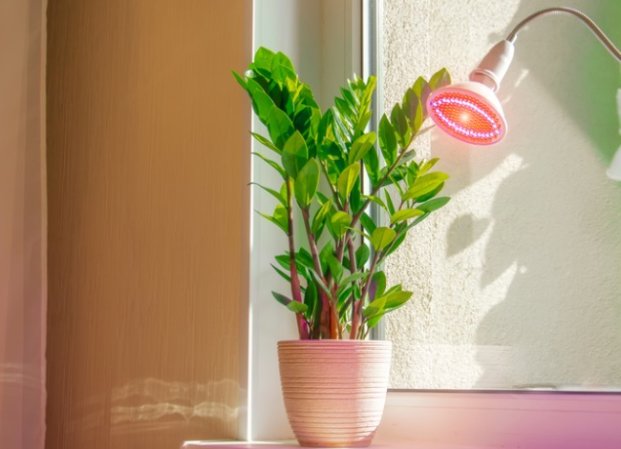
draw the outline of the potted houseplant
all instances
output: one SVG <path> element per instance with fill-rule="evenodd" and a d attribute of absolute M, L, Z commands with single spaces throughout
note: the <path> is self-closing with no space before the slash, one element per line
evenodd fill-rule
<path fill-rule="evenodd" d="M 300 340 L 278 342 L 281 381 L 290 423 L 302 446 L 368 446 L 382 415 L 387 386 L 390 360 L 390 343 L 365 339 L 384 315 L 404 305 L 413 294 L 400 285 L 388 286 L 381 267 L 383 261 L 401 245 L 410 230 L 448 202 L 450 198 L 438 196 L 448 175 L 431 169 L 438 160 L 416 161 L 411 145 L 427 116 L 425 101 L 434 89 L 450 83 L 446 70 L 440 70 L 427 81 L 421 77 L 406 91 L 402 102 L 381 118 L 377 133 L 366 130 L 371 114 L 371 101 L 376 82 L 374 76 L 365 81 L 356 77 L 341 89 L 333 107 L 322 112 L 310 88 L 300 80 L 290 60 L 282 53 L 259 48 L 245 75 L 233 74 L 250 97 L 254 111 L 267 129 L 267 136 L 252 134 L 267 150 L 254 154 L 272 167 L 281 184 L 278 189 L 257 185 L 277 200 L 273 213 L 261 215 L 281 229 L 287 238 L 288 250 L 275 258 L 274 270 L 291 286 L 287 293 L 273 292 L 274 298 L 294 313 Z M 389 217 L 383 225 L 368 212 L 373 202 Z"/>

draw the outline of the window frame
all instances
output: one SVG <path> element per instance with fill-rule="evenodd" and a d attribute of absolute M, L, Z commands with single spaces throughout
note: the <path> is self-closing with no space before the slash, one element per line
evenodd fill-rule
<path fill-rule="evenodd" d="M 430 442 L 438 444 L 459 446 L 546 449 L 553 447 L 603 449 L 621 448 L 621 394 L 616 392 L 581 392 L 490 390 L 389 390 L 383 421 L 378 430 L 377 441 L 395 444 Z M 295 327 L 288 311 L 274 312 L 268 286 L 275 279 L 267 270 L 272 254 L 268 246 L 279 241 L 280 235 L 270 225 L 253 218 L 255 209 L 260 209 L 263 203 L 259 196 L 252 194 L 250 211 L 251 235 L 251 265 L 248 318 L 248 338 L 243 352 L 248 355 L 245 377 L 247 381 L 245 412 L 241 414 L 239 437 L 246 441 L 288 440 L 294 437 L 288 425 L 280 391 L 276 346 L 278 340 L 295 338 Z M 366 76 L 373 74 L 381 78 L 382 0 L 346 0 L 350 7 L 342 19 L 349 27 L 346 32 L 351 33 L 353 54 L 349 62 Z M 302 53 L 300 48 L 283 48 L 281 42 L 288 41 L 294 27 L 278 27 L 277 22 L 298 13 L 291 0 L 253 0 L 253 49 L 275 42 L 295 59 Z M 264 166 L 252 164 L 253 181 L 269 173 Z M 381 83 L 377 83 L 376 112 L 383 111 Z M 253 131 L 260 130 L 260 124 L 253 118 Z M 361 42 L 361 55 L 356 52 L 356 41 Z M 269 7 L 279 9 L 279 14 L 270 14 Z M 377 114 L 371 124 L 379 123 Z M 313 18 L 321 21 L 321 13 Z M 321 23 L 317 23 L 317 29 L 321 30 Z"/>

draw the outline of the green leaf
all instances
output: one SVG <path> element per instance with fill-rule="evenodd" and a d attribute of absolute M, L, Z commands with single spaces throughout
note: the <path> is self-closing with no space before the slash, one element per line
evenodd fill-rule
<path fill-rule="evenodd" d="M 396 233 L 393 229 L 386 227 L 378 227 L 372 232 L 371 237 L 371 243 L 374 249 L 379 252 L 386 248 L 394 239 L 396 237 Z"/>
<path fill-rule="evenodd" d="M 267 127 L 272 141 L 278 148 L 282 148 L 293 132 L 294 128 L 292 121 L 285 112 L 274 106 L 270 111 L 267 117 L 263 122 Z"/>
<path fill-rule="evenodd" d="M 361 215 L 360 220 L 361 223 L 364 229 L 370 234 L 371 234 L 375 231 L 377 226 L 375 222 L 366 212 Z"/>
<path fill-rule="evenodd" d="M 439 209 L 445 205 L 450 201 L 450 197 L 438 197 L 425 202 L 417 206 L 418 209 L 426 213 L 429 213 L 438 209 Z"/>
<path fill-rule="evenodd" d="M 386 309 L 393 310 L 401 306 L 407 302 L 411 298 L 413 293 L 408 291 L 404 291 L 399 288 L 386 294 L 386 305 L 385 303 Z"/>
<path fill-rule="evenodd" d="M 278 109 L 270 96 L 266 93 L 258 82 L 251 78 L 246 78 L 245 81 L 246 85 L 246 89 L 251 98 L 254 111 L 262 122 L 267 125 L 270 119 L 270 115 L 273 110 Z M 272 140 L 275 141 L 275 140 L 272 136 Z"/>
<path fill-rule="evenodd" d="M 294 192 L 298 205 L 302 208 L 307 208 L 311 204 L 319 185 L 319 172 L 320 170 L 318 161 L 314 158 L 309 160 L 299 172 L 295 180 L 295 185 Z"/>
<path fill-rule="evenodd" d="M 408 123 L 408 119 L 399 104 L 395 104 L 391 112 L 390 118 L 392 123 L 392 125 L 396 132 L 399 142 L 403 147 L 409 143 L 411 135 L 410 127 Z"/>
<path fill-rule="evenodd" d="M 366 154 L 373 146 L 375 142 L 376 138 L 376 134 L 373 132 L 368 132 L 370 133 L 364 134 L 354 141 L 352 145 L 348 157 L 348 161 L 350 165 L 362 159 Z"/>
<path fill-rule="evenodd" d="M 427 173 L 430 169 L 434 167 L 435 165 L 439 160 L 439 158 L 433 158 L 429 160 L 424 162 L 420 165 L 419 174 L 423 175 L 423 174 Z"/>
<path fill-rule="evenodd" d="M 288 306 L 288 304 L 292 302 L 292 300 L 285 296 L 279 293 L 272 291 L 272 294 L 277 301 L 282 304 L 286 306 Z"/>
<path fill-rule="evenodd" d="M 251 154 L 258 157 L 268 164 L 269 165 L 280 174 L 283 178 L 284 179 L 286 179 L 286 173 L 284 169 L 276 162 L 266 157 L 260 153 L 256 152 L 252 152 Z"/>
<path fill-rule="evenodd" d="M 391 223 L 395 223 L 407 220 L 424 214 L 425 212 L 421 210 L 417 209 L 404 209 L 398 211 L 391 215 Z"/>
<path fill-rule="evenodd" d="M 308 306 L 306 304 L 295 301 L 292 301 L 287 304 L 287 308 L 292 311 L 296 313 L 303 314 L 308 310 Z"/>
<path fill-rule="evenodd" d="M 368 246 L 366 244 L 362 243 L 357 249 L 355 253 L 356 265 L 359 269 L 364 266 L 369 259 L 370 255 L 370 250 Z"/>
<path fill-rule="evenodd" d="M 337 257 L 331 257 L 328 261 L 328 265 L 333 278 L 338 283 L 342 277 L 344 271 L 344 267 L 343 266 L 336 258 Z"/>
<path fill-rule="evenodd" d="M 335 236 L 338 238 L 342 237 L 344 235 L 352 221 L 352 217 L 345 212 L 341 211 L 337 211 L 332 215 L 330 219 L 329 226 Z"/>
<path fill-rule="evenodd" d="M 394 128 L 393 127 L 385 114 L 384 114 L 380 120 L 379 129 L 379 145 L 387 165 L 392 165 L 396 159 L 397 155 L 397 142 Z"/>
<path fill-rule="evenodd" d="M 313 270 L 310 270 L 310 273 L 313 278 L 318 286 L 329 296 L 331 295 L 330 289 L 328 287 L 322 280 L 320 276 Z M 327 261 L 326 264 L 327 266 Z"/>
<path fill-rule="evenodd" d="M 413 134 L 417 133 L 424 119 L 422 111 L 422 105 L 420 100 L 414 90 L 410 88 L 406 92 L 403 101 L 402 108 L 404 113 L 409 121 L 409 125 Z"/>
<path fill-rule="evenodd" d="M 326 200 L 321 206 L 317 212 L 316 212 L 312 222 L 311 230 L 317 239 L 322 232 L 325 222 L 325 220 L 332 207 L 331 200 Z"/>
<path fill-rule="evenodd" d="M 283 205 L 278 204 L 275 209 L 273 216 L 268 215 L 260 212 L 258 212 L 260 215 L 276 225 L 286 233 L 288 233 L 288 221 L 287 210 Z"/>
<path fill-rule="evenodd" d="M 308 268 L 313 268 L 314 266 L 311 254 L 304 248 L 301 248 L 296 254 L 296 261 L 298 262 L 302 265 Z"/>
<path fill-rule="evenodd" d="M 360 168 L 359 164 L 355 163 L 345 168 L 339 177 L 337 183 L 337 190 L 343 202 L 347 202 L 352 191 L 358 179 L 360 172 Z"/>
<path fill-rule="evenodd" d="M 309 314 L 312 314 L 316 307 L 317 307 L 318 293 L 315 283 L 309 282 L 306 289 L 304 297 L 304 303 L 307 307 Z"/>
<path fill-rule="evenodd" d="M 405 201 L 416 199 L 433 191 L 443 184 L 448 177 L 447 173 L 438 172 L 434 172 L 418 177 L 412 186 L 406 192 L 402 199 Z"/>
<path fill-rule="evenodd" d="M 287 80 L 296 80 L 297 76 L 293 65 L 286 55 L 281 52 L 277 52 L 273 57 L 271 63 L 271 69 L 272 77 L 274 80 L 282 85 L 286 83 Z"/>
<path fill-rule="evenodd" d="M 383 295 L 375 299 L 364 309 L 363 314 L 365 318 L 370 319 L 378 316 L 382 316 L 387 312 L 397 309 L 407 302 L 412 297 L 412 292 L 402 290 L 400 285 L 397 285 L 384 293 Z"/>
<path fill-rule="evenodd" d="M 272 61 L 274 57 L 275 53 L 272 51 L 264 47 L 260 47 L 255 53 L 251 67 L 252 70 L 255 70 L 269 77 L 272 65 Z"/>
<path fill-rule="evenodd" d="M 377 297 L 381 297 L 384 293 L 386 286 L 386 282 L 387 282 L 385 274 L 383 271 L 378 271 L 371 277 L 371 285 L 370 292 L 373 293 L 368 296 L 371 300 Z"/>
<path fill-rule="evenodd" d="M 429 82 L 429 87 L 433 90 L 446 86 L 451 84 L 451 80 L 450 76 L 448 72 L 445 68 L 442 68 L 432 76 Z"/>
<path fill-rule="evenodd" d="M 260 188 L 268 193 L 278 200 L 282 205 L 286 207 L 287 204 L 286 199 L 281 196 L 280 192 L 277 191 L 273 189 L 267 187 L 255 182 L 251 182 L 250 185 L 254 185 Z"/>
<path fill-rule="evenodd" d="M 380 198 L 376 196 L 370 195 L 365 195 L 364 194 L 363 199 L 368 200 L 378 205 L 383 208 L 383 209 L 388 210 L 388 209 L 384 201 Z"/>
<path fill-rule="evenodd" d="M 389 192 L 386 189 L 385 193 L 386 203 L 388 210 L 391 214 L 394 214 L 395 210 L 395 207 L 393 203 L 392 198 Z"/>
<path fill-rule="evenodd" d="M 374 147 L 372 150 L 367 152 L 363 158 L 363 161 L 365 169 L 373 187 L 378 183 L 379 179 L 379 161 L 377 152 Z"/>
<path fill-rule="evenodd" d="M 284 279 L 288 282 L 292 281 L 290 275 L 276 266 L 272 264 L 270 264 L 275 271 Z"/>
<path fill-rule="evenodd" d="M 340 282 L 340 286 L 337 292 L 337 296 L 338 295 L 344 291 L 349 285 L 350 284 L 366 277 L 368 273 L 364 272 L 356 272 L 346 277 Z"/>
<path fill-rule="evenodd" d="M 276 153 L 280 154 L 281 152 L 270 140 L 263 136 L 257 133 L 251 132 L 251 135 L 260 143 L 266 147 L 276 152 Z"/>
<path fill-rule="evenodd" d="M 292 178 L 296 178 L 299 172 L 306 164 L 308 160 L 308 149 L 305 141 L 302 135 L 296 130 L 286 142 L 282 154 L 282 162 L 286 171 Z"/>

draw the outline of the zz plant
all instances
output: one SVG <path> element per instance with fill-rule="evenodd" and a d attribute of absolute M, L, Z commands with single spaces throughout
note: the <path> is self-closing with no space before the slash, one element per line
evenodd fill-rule
<path fill-rule="evenodd" d="M 411 298 L 412 292 L 403 290 L 401 284 L 388 287 L 381 263 L 400 246 L 410 230 L 448 202 L 449 197 L 437 197 L 448 175 L 431 169 L 438 160 L 414 161 L 415 152 L 410 147 L 427 116 L 425 102 L 432 90 L 450 83 L 450 78 L 445 68 L 434 74 L 428 82 L 420 76 L 405 93 L 402 102 L 394 105 L 389 115 L 382 115 L 377 134 L 366 129 L 372 114 L 370 106 L 377 79 L 370 77 L 366 82 L 356 77 L 341 89 L 333 107 L 322 113 L 309 86 L 300 80 L 290 60 L 282 53 L 259 48 L 245 75 L 233 74 L 249 95 L 255 113 L 267 129 L 268 136 L 253 133 L 253 137 L 272 153 L 252 153 L 272 167 L 282 183 L 279 190 L 256 184 L 277 200 L 273 214 L 260 214 L 284 231 L 288 240 L 288 251 L 278 256 L 272 268 L 290 284 L 290 295 L 273 292 L 274 298 L 295 314 L 300 339 L 363 339 L 385 314 L 402 306 Z M 383 224 L 368 213 L 371 203 L 376 204 L 390 220 Z"/>

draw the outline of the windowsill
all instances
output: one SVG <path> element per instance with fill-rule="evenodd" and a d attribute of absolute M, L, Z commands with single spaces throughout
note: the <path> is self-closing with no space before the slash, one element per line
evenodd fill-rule
<path fill-rule="evenodd" d="M 399 392 L 391 391 L 388 397 L 383 419 L 372 447 L 378 449 L 497 449 L 551 449 L 555 448 L 572 449 L 621 449 L 621 393 L 547 392 Z M 199 449 L 203 448 L 220 449 L 291 449 L 300 447 L 293 442 L 251 443 L 236 442 L 194 441 L 185 443 L 182 449 Z"/>
<path fill-rule="evenodd" d="M 184 444 L 181 449 L 206 449 L 204 448 L 214 449 L 300 449 L 300 446 L 292 442 L 257 442 L 253 443 L 235 442 L 220 442 L 198 441 L 191 441 Z M 485 449 L 480 446 L 476 447 L 459 445 L 453 445 L 451 446 L 431 444 L 393 443 L 384 443 L 374 441 L 370 447 L 372 449 L 463 449 Z"/>

